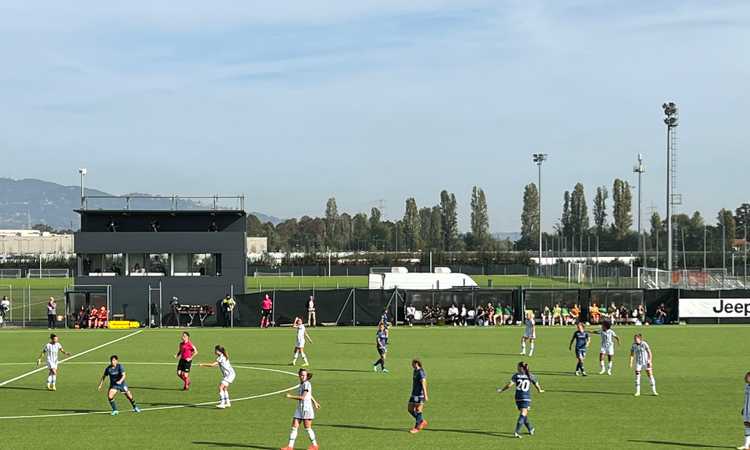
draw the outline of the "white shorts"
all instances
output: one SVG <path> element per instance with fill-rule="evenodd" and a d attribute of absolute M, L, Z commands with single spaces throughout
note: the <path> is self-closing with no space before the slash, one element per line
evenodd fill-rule
<path fill-rule="evenodd" d="M 237 375 L 233 373 L 228 376 L 223 378 L 221 382 L 221 384 L 228 386 L 235 380 L 236 376 Z"/>
<path fill-rule="evenodd" d="M 296 411 L 295 410 L 294 418 L 300 420 L 311 420 L 315 418 L 314 410 L 313 409 L 303 408 L 305 409 L 301 408 L 298 407 Z"/>
<path fill-rule="evenodd" d="M 646 370 L 651 370 L 652 368 L 653 367 L 649 364 L 647 363 L 642 365 L 640 364 L 635 364 L 635 370 L 636 372 L 640 372 Z"/>
<path fill-rule="evenodd" d="M 604 346 L 600 348 L 600 354 L 605 354 L 610 356 L 614 356 L 614 345 L 610 345 L 605 347 Z"/>
<path fill-rule="evenodd" d="M 297 341 L 295 346 L 300 349 L 304 349 L 305 343 L 306 342 L 303 342 Z"/>
<path fill-rule="evenodd" d="M 536 339 L 536 337 L 534 333 L 530 334 L 527 334 L 525 332 L 523 337 L 529 339 Z"/>
<path fill-rule="evenodd" d="M 49 361 L 48 360 L 46 364 L 48 369 L 55 369 L 55 371 L 58 367 L 58 362 L 54 362 Z"/>

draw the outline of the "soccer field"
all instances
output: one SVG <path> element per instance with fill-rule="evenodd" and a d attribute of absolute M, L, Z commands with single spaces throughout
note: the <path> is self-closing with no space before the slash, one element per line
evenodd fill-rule
<path fill-rule="evenodd" d="M 494 391 L 510 378 L 519 359 L 520 327 L 492 328 L 391 328 L 389 374 L 373 373 L 374 327 L 309 329 L 313 342 L 306 350 L 311 362 L 313 393 L 322 405 L 314 425 L 322 449 L 346 449 L 603 448 L 734 448 L 742 440 L 743 375 L 748 369 L 743 357 L 750 349 L 750 328 L 741 326 L 697 327 L 617 327 L 623 343 L 617 350 L 613 377 L 597 375 L 599 338 L 594 335 L 587 365 L 589 377 L 573 377 L 574 357 L 566 348 L 573 328 L 538 328 L 537 354 L 527 360 L 547 392 L 534 394 L 531 416 L 537 435 L 512 438 L 517 415 L 512 390 L 499 395 Z M 193 340 L 200 352 L 195 361 L 211 362 L 213 345 L 225 345 L 238 376 L 231 388 L 232 409 L 216 410 L 218 369 L 192 367 L 193 389 L 182 393 L 174 368 L 179 329 L 138 331 L 59 331 L 66 351 L 82 355 L 60 365 L 57 392 L 46 391 L 46 368 L 32 374 L 35 359 L 47 338 L 47 330 L 0 331 L 0 422 L 2 448 L 100 448 L 107 443 L 118 448 L 234 448 L 271 449 L 285 446 L 296 402 L 282 397 L 297 381 L 289 364 L 294 338 L 293 329 L 192 329 Z M 118 354 L 127 370 L 129 385 L 143 411 L 134 415 L 122 394 L 117 399 L 122 415 L 111 418 L 105 394 L 95 389 L 110 354 Z M 644 375 L 642 398 L 633 397 L 633 373 L 626 368 L 629 345 L 636 331 L 642 332 L 654 351 L 655 374 L 660 397 L 651 397 Z M 430 399 L 424 412 L 430 426 L 417 435 L 407 433 L 414 420 L 405 410 L 411 386 L 410 359 L 417 356 L 423 360 L 429 383 Z M 301 429 L 296 448 L 307 448 L 309 442 Z"/>

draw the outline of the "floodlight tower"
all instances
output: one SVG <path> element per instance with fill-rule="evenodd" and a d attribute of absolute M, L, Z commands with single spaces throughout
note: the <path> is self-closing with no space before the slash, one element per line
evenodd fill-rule
<path fill-rule="evenodd" d="M 633 172 L 638 174 L 638 213 L 637 224 L 639 240 L 639 244 L 642 248 L 642 264 L 645 269 L 646 266 L 646 250 L 645 241 L 642 235 L 642 216 L 641 212 L 642 188 L 642 174 L 645 173 L 645 166 L 643 163 L 643 158 L 641 153 L 638 153 L 637 162 L 633 169 Z"/>
<path fill-rule="evenodd" d="M 533 161 L 538 167 L 538 205 L 539 227 L 539 259 L 537 271 L 538 271 L 537 275 L 541 275 L 542 256 L 542 223 L 541 190 L 542 172 L 541 170 L 542 164 L 547 158 L 549 154 L 541 153 L 534 153 L 533 156 Z"/>
<path fill-rule="evenodd" d="M 84 182 L 84 178 L 87 173 L 87 169 L 85 168 L 79 168 L 78 170 L 80 177 L 80 193 L 81 209 L 85 208 L 84 207 L 85 199 Z"/>
<path fill-rule="evenodd" d="M 662 105 L 665 117 L 664 122 L 666 126 L 667 134 L 667 180 L 666 191 L 667 225 L 667 271 L 671 273 L 673 262 L 673 235 L 672 222 L 673 206 L 681 204 L 681 199 L 679 195 L 672 192 L 676 189 L 677 171 L 676 165 L 677 161 L 677 127 L 679 123 L 679 115 L 677 105 L 673 102 L 669 102 Z"/>

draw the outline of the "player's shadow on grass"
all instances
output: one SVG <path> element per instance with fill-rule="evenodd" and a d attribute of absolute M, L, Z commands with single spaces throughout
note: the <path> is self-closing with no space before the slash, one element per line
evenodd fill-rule
<path fill-rule="evenodd" d="M 178 387 L 171 387 L 169 388 L 165 387 L 161 387 L 139 386 L 132 386 L 131 389 L 142 390 L 166 391 L 172 391 L 179 390 L 181 391 L 182 389 Z"/>
<path fill-rule="evenodd" d="M 533 371 L 533 374 L 537 375 L 554 376 L 568 376 L 572 377 L 576 375 L 572 372 L 552 371 Z"/>
<path fill-rule="evenodd" d="M 603 395 L 626 396 L 632 396 L 633 394 L 621 392 L 602 391 L 588 390 L 566 390 L 552 389 L 548 389 L 544 392 L 555 393 L 583 394 Z"/>
<path fill-rule="evenodd" d="M 348 369 L 328 368 L 316 368 L 315 371 L 330 372 L 347 372 L 362 373 L 366 373 L 373 372 L 372 370 L 354 369 Z"/>
<path fill-rule="evenodd" d="M 32 390 L 41 391 L 45 391 L 48 389 L 43 388 L 27 387 L 9 386 L 5 386 L 0 388 L 0 390 L 8 389 L 11 390 Z"/>
<path fill-rule="evenodd" d="M 465 434 L 500 437 L 516 439 L 512 433 L 490 432 L 483 430 L 461 429 L 432 428 L 428 427 L 422 431 L 424 432 L 435 433 L 450 433 Z M 394 428 L 378 427 L 362 425 L 328 424 L 324 424 L 316 423 L 315 426 L 320 427 L 342 428 L 347 429 L 354 429 L 378 431 L 389 431 L 403 433 L 408 433 L 408 428 Z"/>
<path fill-rule="evenodd" d="M 41 411 L 55 412 L 72 413 L 78 413 L 82 414 L 89 413 L 102 412 L 101 408 L 97 410 L 89 409 L 56 409 L 44 408 L 40 408 Z"/>
<path fill-rule="evenodd" d="M 736 448 L 731 446 L 720 446 L 707 444 L 703 444 L 689 443 L 668 441 L 650 440 L 628 440 L 628 442 L 638 443 L 645 444 L 650 444 L 664 446 L 672 446 L 692 448 L 727 448 L 731 449 Z"/>
<path fill-rule="evenodd" d="M 198 405 L 198 404 L 175 403 L 165 402 L 139 402 L 140 405 L 146 405 L 152 407 L 163 407 L 178 406 L 187 408 L 208 409 L 214 409 L 216 408 L 215 404 Z"/>
<path fill-rule="evenodd" d="M 467 352 L 466 355 L 470 355 L 491 356 L 508 356 L 513 357 L 524 358 L 524 356 L 516 353 L 508 354 L 510 353 L 505 353 L 485 352 Z"/>
<path fill-rule="evenodd" d="M 271 447 L 249 444 L 230 443 L 218 442 L 196 441 L 191 442 L 195 445 L 199 445 L 212 447 L 235 448 L 246 448 L 255 449 L 272 450 L 276 450 L 278 447 Z"/>

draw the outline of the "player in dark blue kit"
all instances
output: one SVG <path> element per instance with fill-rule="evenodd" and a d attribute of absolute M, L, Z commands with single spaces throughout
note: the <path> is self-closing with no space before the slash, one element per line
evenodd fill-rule
<path fill-rule="evenodd" d="M 414 359 L 411 364 L 413 369 L 413 385 L 411 394 L 408 405 L 408 412 L 416 419 L 415 426 L 409 432 L 413 434 L 417 433 L 426 427 L 428 423 L 423 417 L 423 413 L 424 403 L 429 400 L 426 375 L 420 360 Z"/>
<path fill-rule="evenodd" d="M 577 361 L 575 375 L 587 376 L 584 366 L 584 362 L 586 355 L 586 351 L 590 344 L 590 337 L 589 333 L 585 331 L 583 323 L 579 322 L 569 344 L 569 350 L 572 350 L 573 343 L 575 343 L 575 350 Z"/>
<path fill-rule="evenodd" d="M 512 377 L 509 383 L 502 388 L 498 389 L 498 394 L 510 389 L 514 384 L 516 388 L 515 393 L 516 405 L 519 411 L 519 415 L 514 433 L 514 437 L 521 438 L 520 432 L 525 425 L 530 435 L 534 434 L 535 430 L 528 417 L 528 413 L 531 407 L 531 386 L 533 385 L 540 394 L 544 392 L 536 377 L 530 373 L 527 363 L 519 362 L 517 368 L 517 372 Z"/>
<path fill-rule="evenodd" d="M 388 373 L 388 371 L 385 367 L 385 363 L 387 352 L 387 348 L 389 335 L 389 331 L 382 322 L 378 325 L 378 330 L 376 334 L 376 342 L 377 350 L 379 355 L 379 359 L 374 363 L 373 368 L 374 372 L 378 370 L 378 366 L 380 366 L 383 373 Z"/>
<path fill-rule="evenodd" d="M 115 416 L 119 414 L 114 398 L 118 392 L 123 392 L 133 407 L 133 411 L 137 413 L 141 412 L 134 399 L 125 382 L 126 375 L 125 368 L 119 362 L 118 356 L 112 355 L 110 358 L 110 365 L 106 367 L 99 383 L 98 390 L 101 390 L 104 381 L 108 376 L 110 380 L 110 385 L 108 391 L 108 400 L 112 409 L 111 415 Z"/>

